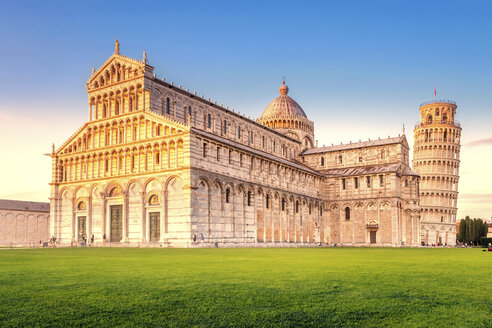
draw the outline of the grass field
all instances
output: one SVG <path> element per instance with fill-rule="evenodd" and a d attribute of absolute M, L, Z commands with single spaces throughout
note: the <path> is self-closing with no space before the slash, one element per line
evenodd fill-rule
<path fill-rule="evenodd" d="M 0 326 L 89 327 L 133 326 L 208 326 L 212 327 L 239 326 L 349 326 L 372 327 L 391 326 L 406 327 L 492 327 L 492 253 L 484 253 L 479 249 L 385 249 L 363 248 L 269 249 L 136 249 L 78 248 L 71 249 L 0 250 Z"/>

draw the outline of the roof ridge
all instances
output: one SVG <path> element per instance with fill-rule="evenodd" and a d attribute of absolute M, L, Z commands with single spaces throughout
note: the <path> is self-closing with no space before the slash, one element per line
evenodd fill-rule
<path fill-rule="evenodd" d="M 48 202 L 26 201 L 18 200 L 4 199 L 0 199 L 0 209 L 13 210 L 23 211 L 46 212 L 50 212 L 50 203 Z"/>

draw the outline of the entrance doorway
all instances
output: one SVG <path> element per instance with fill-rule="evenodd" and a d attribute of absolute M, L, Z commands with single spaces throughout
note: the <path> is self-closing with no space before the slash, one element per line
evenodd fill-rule
<path fill-rule="evenodd" d="M 151 212 L 150 214 L 149 212 L 150 230 L 150 240 L 151 242 L 155 242 L 159 241 L 160 237 L 160 212 Z"/>
<path fill-rule="evenodd" d="M 77 218 L 78 222 L 78 240 L 79 242 L 83 240 L 83 236 L 86 235 L 86 217 L 84 216 L 80 216 Z"/>
<path fill-rule="evenodd" d="M 377 231 L 370 231 L 370 243 L 372 244 L 376 244 L 376 235 Z"/>
<path fill-rule="evenodd" d="M 110 241 L 113 242 L 120 242 L 122 239 L 123 224 L 122 215 L 122 205 L 112 205 L 111 207 L 110 205 L 111 225 L 111 236 Z"/>

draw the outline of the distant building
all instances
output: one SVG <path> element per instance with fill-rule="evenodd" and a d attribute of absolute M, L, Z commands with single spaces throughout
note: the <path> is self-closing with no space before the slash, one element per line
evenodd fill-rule
<path fill-rule="evenodd" d="M 59 241 L 67 243 L 81 239 L 83 235 L 95 235 L 96 241 L 184 247 L 189 246 L 193 237 L 207 245 L 218 244 L 248 246 L 293 246 L 306 244 L 398 246 L 403 245 L 420 245 L 421 237 L 419 194 L 419 176 L 409 167 L 409 148 L 405 136 L 325 147 L 318 147 L 314 140 L 314 123 L 308 119 L 300 105 L 288 96 L 288 86 L 283 83 L 279 90 L 280 95 L 268 105 L 260 118 L 255 120 L 155 76 L 145 57 L 140 61 L 120 55 L 118 43 L 114 53 L 99 69 L 94 70 L 86 85 L 89 104 L 89 120 L 52 154 L 51 213 L 51 232 Z"/>
<path fill-rule="evenodd" d="M 39 244 L 40 241 L 45 242 L 49 240 L 49 223 L 50 203 L 12 200 L 0 199 L 0 245 L 8 245 L 12 244 L 19 245 Z"/>

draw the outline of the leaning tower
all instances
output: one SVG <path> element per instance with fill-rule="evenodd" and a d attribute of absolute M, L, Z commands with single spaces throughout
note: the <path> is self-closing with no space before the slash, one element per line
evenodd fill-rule
<path fill-rule="evenodd" d="M 447 100 L 435 100 L 421 104 L 420 109 L 421 121 L 414 128 L 414 143 L 413 168 L 416 173 L 420 175 L 420 204 L 422 209 L 421 216 L 421 240 L 423 244 L 452 245 L 456 244 L 456 220 L 459 172 L 459 163 L 461 128 L 459 122 L 455 120 L 457 106 L 455 102 Z"/>

